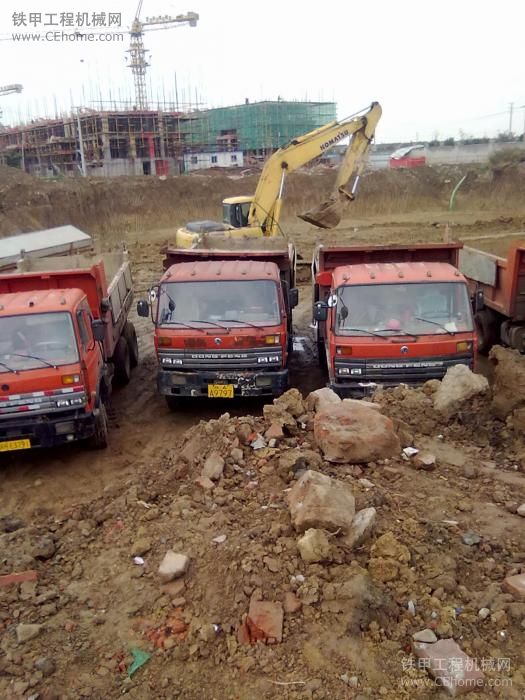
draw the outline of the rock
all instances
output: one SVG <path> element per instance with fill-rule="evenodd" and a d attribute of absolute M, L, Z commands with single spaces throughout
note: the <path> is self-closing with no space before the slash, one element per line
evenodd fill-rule
<path fill-rule="evenodd" d="M 486 394 L 488 392 L 489 386 L 487 379 L 481 375 L 474 374 L 466 365 L 459 364 L 453 366 L 448 369 L 439 387 L 433 395 L 433 404 L 436 411 L 442 414 L 450 416 L 455 414 L 465 403 L 475 396 Z"/>
<path fill-rule="evenodd" d="M 52 675 L 56 670 L 56 664 L 52 658 L 46 657 L 41 657 L 36 660 L 34 664 L 35 668 L 39 671 L 46 677 Z"/>
<path fill-rule="evenodd" d="M 180 458 L 189 464 L 194 464 L 198 460 L 201 455 L 203 451 L 203 446 L 201 438 L 199 435 L 194 435 L 188 440 L 179 454 Z"/>
<path fill-rule="evenodd" d="M 283 614 L 283 608 L 281 603 L 277 602 L 272 602 L 258 601 L 251 599 L 248 616 L 257 629 L 261 631 L 264 635 L 263 639 L 268 643 L 280 643 L 282 640 Z"/>
<path fill-rule="evenodd" d="M 491 613 L 489 608 L 481 608 L 478 613 L 478 617 L 483 620 L 489 617 Z"/>
<path fill-rule="evenodd" d="M 314 422 L 314 437 L 324 456 L 327 461 L 341 463 L 358 463 L 374 461 L 395 456 L 401 449 L 399 440 L 393 429 L 393 424 L 391 420 L 377 411 L 357 405 L 342 402 L 327 410 L 317 413 Z"/>
<path fill-rule="evenodd" d="M 212 480 L 216 480 L 220 479 L 223 473 L 225 462 L 221 455 L 217 452 L 212 452 L 207 458 L 204 464 L 201 476 Z"/>
<path fill-rule="evenodd" d="M 131 556 L 136 557 L 136 556 L 140 557 L 142 556 L 151 550 L 151 542 L 149 538 L 140 538 L 133 543 L 131 552 Z"/>
<path fill-rule="evenodd" d="M 56 552 L 56 547 L 54 542 L 52 538 L 46 536 L 39 539 L 35 544 L 33 548 L 32 554 L 35 559 L 39 559 L 46 560 L 50 559 Z"/>
<path fill-rule="evenodd" d="M 284 596 L 283 605 L 284 612 L 287 614 L 292 614 L 299 611 L 302 606 L 302 602 L 293 592 L 287 591 Z"/>
<path fill-rule="evenodd" d="M 204 491 L 208 491 L 212 490 L 215 486 L 212 480 L 205 476 L 201 476 L 195 479 L 194 483 Z"/>
<path fill-rule="evenodd" d="M 355 512 L 355 501 L 351 486 L 313 470 L 307 470 L 294 485 L 288 495 L 288 500 L 293 527 L 299 532 L 303 532 L 309 528 L 319 528 L 334 531 L 340 528 L 345 533 L 349 531 Z"/>
<path fill-rule="evenodd" d="M 506 592 L 511 593 L 515 599 L 521 600 L 525 599 L 525 573 L 509 576 L 505 578 L 502 584 L 502 589 Z"/>
<path fill-rule="evenodd" d="M 305 405 L 301 393 L 296 388 L 292 388 L 273 401 L 274 406 L 278 407 L 291 415 L 295 418 L 297 418 L 305 413 Z"/>
<path fill-rule="evenodd" d="M 524 503 L 517 508 L 517 514 L 523 517 L 525 517 L 525 503 Z"/>
<path fill-rule="evenodd" d="M 23 643 L 34 638 L 39 635 L 43 625 L 39 624 L 25 624 L 21 623 L 16 628 L 16 634 L 18 643 Z"/>
<path fill-rule="evenodd" d="M 379 557 L 372 557 L 368 563 L 368 571 L 373 578 L 383 582 L 391 581 L 397 579 L 399 575 L 399 564 L 394 559 Z"/>
<path fill-rule="evenodd" d="M 175 553 L 173 550 L 169 550 L 165 555 L 158 569 L 159 576 L 162 583 L 167 583 L 184 575 L 188 569 L 189 563 L 189 559 L 187 555 Z"/>
<path fill-rule="evenodd" d="M 478 544 L 481 542 L 481 538 L 478 534 L 471 532 L 466 532 L 462 537 L 462 539 L 463 543 L 470 546 Z"/>
<path fill-rule="evenodd" d="M 493 395 L 491 407 L 496 416 L 501 419 L 506 419 L 509 414 L 514 411 L 511 422 L 515 424 L 513 428 L 518 429 L 522 418 L 522 413 L 514 410 L 523 407 L 525 392 L 525 361 L 519 351 L 494 345 L 489 354 L 489 358 L 494 368 L 493 377 Z"/>
<path fill-rule="evenodd" d="M 414 458 L 412 462 L 416 468 L 421 469 L 427 471 L 433 471 L 436 467 L 436 457 L 433 453 L 423 451 L 418 453 Z"/>
<path fill-rule="evenodd" d="M 275 573 L 279 572 L 281 568 L 280 563 L 277 559 L 270 557 L 264 557 L 263 562 L 266 566 L 270 572 Z"/>
<path fill-rule="evenodd" d="M 516 514 L 518 509 L 518 503 L 515 501 L 505 501 L 504 504 L 505 509 L 510 513 Z M 525 515 L 525 510 L 524 513 Z"/>
<path fill-rule="evenodd" d="M 399 439 L 401 446 L 404 448 L 412 445 L 414 441 L 414 434 L 410 426 L 404 421 L 398 418 L 393 417 L 394 432 L 396 433 Z"/>
<path fill-rule="evenodd" d="M 283 451 L 279 458 L 279 468 L 281 471 L 286 473 L 290 471 L 297 472 L 297 471 L 311 469 L 316 470 L 322 467 L 323 461 L 320 455 L 312 450 L 306 449 L 299 449 L 294 448 Z"/>
<path fill-rule="evenodd" d="M 424 666 L 434 678 L 439 679 L 438 683 L 439 687 L 446 689 L 450 695 L 466 693 L 484 683 L 484 674 L 478 670 L 475 661 L 465 654 L 456 642 L 452 639 L 442 639 L 432 644 L 428 644 L 421 642 L 413 642 L 413 652 L 418 658 L 427 660 Z"/>
<path fill-rule="evenodd" d="M 252 438 L 254 432 L 252 426 L 247 423 L 241 423 L 237 430 L 237 436 L 241 444 L 245 445 L 249 444 Z"/>
<path fill-rule="evenodd" d="M 324 531 L 319 529 L 310 528 L 305 533 L 297 542 L 298 547 L 301 557 L 305 562 L 310 563 L 325 561 L 330 559 L 330 554 L 331 548 L 330 543 Z"/>
<path fill-rule="evenodd" d="M 427 628 L 421 631 L 414 633 L 412 636 L 413 639 L 418 642 L 431 643 L 435 643 L 438 638 L 432 630 Z"/>
<path fill-rule="evenodd" d="M 354 406 L 359 406 L 363 408 L 369 408 L 381 412 L 381 407 L 379 404 L 364 400 L 365 399 L 360 400 L 356 399 L 347 398 L 342 400 L 342 403 L 347 405 Z"/>
<path fill-rule="evenodd" d="M 11 533 L 25 527 L 25 523 L 21 519 L 11 516 L 6 516 L 1 518 L 0 519 L 0 531 L 7 533 Z"/>
<path fill-rule="evenodd" d="M 331 389 L 327 387 L 323 387 L 310 393 L 306 399 L 306 405 L 308 410 L 317 412 L 328 411 L 334 406 L 341 403 L 340 397 Z"/>
<path fill-rule="evenodd" d="M 263 436 L 268 440 L 277 440 L 283 438 L 284 434 L 281 426 L 277 423 L 272 423 Z"/>
<path fill-rule="evenodd" d="M 391 531 L 388 532 L 379 537 L 371 548 L 371 554 L 375 557 L 386 557 L 391 558 L 401 563 L 406 564 L 410 563 L 411 555 L 409 549 L 397 540 Z"/>
<path fill-rule="evenodd" d="M 232 448 L 231 452 L 230 453 L 231 458 L 233 459 L 235 463 L 238 463 L 242 461 L 244 456 L 243 450 L 239 448 Z"/>
<path fill-rule="evenodd" d="M 348 533 L 342 540 L 343 544 L 348 547 L 353 548 L 360 546 L 372 533 L 376 522 L 377 512 L 375 508 L 371 507 L 358 511 L 355 515 L 350 526 Z"/>
<path fill-rule="evenodd" d="M 478 471 L 476 467 L 472 465 L 468 464 L 465 464 L 462 471 L 464 477 L 468 479 L 475 479 L 478 475 Z"/>

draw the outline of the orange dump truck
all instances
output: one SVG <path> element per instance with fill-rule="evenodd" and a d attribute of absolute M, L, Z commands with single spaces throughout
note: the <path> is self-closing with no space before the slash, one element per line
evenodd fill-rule
<path fill-rule="evenodd" d="M 181 398 L 195 397 L 226 398 L 257 396 L 278 396 L 288 388 L 288 359 L 292 341 L 292 309 L 297 303 L 297 291 L 294 287 L 295 255 L 293 247 L 281 241 L 241 241 L 239 250 L 193 249 L 167 248 L 165 263 L 166 271 L 159 284 L 152 291 L 153 303 L 138 302 L 137 312 L 143 317 L 151 313 L 155 328 L 155 346 L 159 363 L 157 382 L 159 392 L 165 396 L 169 408 L 175 411 Z"/>
<path fill-rule="evenodd" d="M 131 368 L 138 363 L 138 347 L 134 328 L 127 318 L 132 303 L 133 289 L 130 266 L 125 252 L 96 257 L 80 256 L 22 260 L 21 269 L 12 273 L 0 275 L 0 452 L 58 445 L 76 440 L 88 440 L 93 447 L 102 448 L 107 444 L 108 426 L 106 408 L 111 392 L 112 380 L 122 383 L 129 382 Z"/>
<path fill-rule="evenodd" d="M 342 396 L 365 395 L 379 386 L 389 386 L 403 383 L 417 385 L 431 379 L 441 379 L 451 365 L 464 364 L 473 369 L 475 360 L 476 340 L 466 278 L 457 269 L 461 244 L 428 244 L 408 246 L 391 246 L 317 247 L 313 263 L 314 312 L 320 361 L 327 367 L 330 387 Z"/>
<path fill-rule="evenodd" d="M 478 350 L 485 354 L 495 343 L 500 343 L 523 352 L 525 351 L 525 242 L 521 241 L 511 246 L 505 259 L 482 251 L 465 247 L 460 254 L 460 269 L 468 281 L 475 312 L 474 316 L 478 338 Z"/>

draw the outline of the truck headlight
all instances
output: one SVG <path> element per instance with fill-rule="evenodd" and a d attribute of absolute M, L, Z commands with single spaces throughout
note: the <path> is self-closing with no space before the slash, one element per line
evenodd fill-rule
<path fill-rule="evenodd" d="M 264 356 L 260 357 L 258 357 L 258 363 L 261 364 L 267 364 L 269 360 L 268 357 Z"/>
<path fill-rule="evenodd" d="M 264 341 L 266 345 L 275 345 L 279 344 L 280 340 L 280 338 L 279 334 L 271 334 L 273 335 L 268 335 L 264 337 Z"/>
<path fill-rule="evenodd" d="M 272 355 L 274 356 L 269 356 L 269 358 L 268 358 L 270 363 L 277 363 L 281 360 L 280 359 L 279 355 Z"/>
<path fill-rule="evenodd" d="M 70 406 L 70 402 L 69 400 L 61 399 L 62 400 L 58 400 L 56 403 L 57 408 L 68 407 Z"/>
<path fill-rule="evenodd" d="M 347 367 L 342 367 L 337 369 L 337 371 L 339 375 L 349 375 L 350 373 L 350 369 Z"/>

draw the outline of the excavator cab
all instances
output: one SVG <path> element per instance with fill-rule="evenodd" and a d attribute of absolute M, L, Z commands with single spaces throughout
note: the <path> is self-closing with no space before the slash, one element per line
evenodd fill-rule
<path fill-rule="evenodd" d="M 253 198 L 246 196 L 241 196 L 237 197 L 232 197 L 223 200 L 223 223 L 228 224 L 236 228 L 241 228 L 249 226 L 249 214 L 250 208 L 253 202 Z"/>

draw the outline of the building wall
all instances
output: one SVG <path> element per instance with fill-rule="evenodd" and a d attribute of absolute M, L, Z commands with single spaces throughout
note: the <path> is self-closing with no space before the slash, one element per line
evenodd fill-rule
<path fill-rule="evenodd" d="M 244 164 L 244 159 L 242 151 L 235 151 L 231 152 L 219 152 L 213 153 L 203 152 L 184 154 L 184 168 L 185 172 L 189 172 L 197 170 L 218 167 L 242 167 Z"/>

